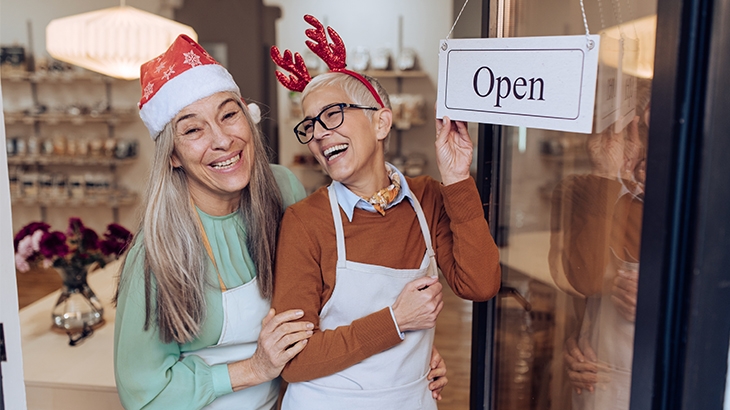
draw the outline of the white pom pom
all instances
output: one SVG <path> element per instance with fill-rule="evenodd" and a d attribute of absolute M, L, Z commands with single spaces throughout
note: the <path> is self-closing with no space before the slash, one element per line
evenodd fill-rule
<path fill-rule="evenodd" d="M 254 123 L 258 124 L 261 120 L 261 111 L 258 105 L 254 103 L 251 103 L 247 105 L 249 112 L 249 113 L 252 118 Z"/>

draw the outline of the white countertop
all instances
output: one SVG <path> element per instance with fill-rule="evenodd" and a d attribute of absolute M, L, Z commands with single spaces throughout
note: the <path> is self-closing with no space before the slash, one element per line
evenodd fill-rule
<path fill-rule="evenodd" d="M 116 285 L 115 277 L 121 261 L 114 261 L 105 267 L 90 274 L 88 278 L 88 284 L 103 304 L 105 324 L 94 330 L 93 334 L 76 346 L 69 346 L 69 337 L 65 334 L 51 330 L 51 312 L 60 294 L 59 290 L 20 310 L 20 321 L 25 381 L 27 392 L 28 408 L 59 409 L 71 408 L 76 409 L 86 408 L 105 409 L 121 408 L 116 390 L 113 363 L 113 343 L 115 310 L 111 303 Z M 109 404 L 109 400 L 116 403 Z"/>

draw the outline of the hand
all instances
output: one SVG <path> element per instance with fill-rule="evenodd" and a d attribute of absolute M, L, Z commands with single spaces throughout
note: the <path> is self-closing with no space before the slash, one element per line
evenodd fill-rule
<path fill-rule="evenodd" d="M 441 174 L 442 184 L 449 185 L 464 180 L 470 176 L 470 168 L 472 160 L 473 150 L 473 144 L 469 135 L 465 122 L 457 121 L 452 121 L 446 116 L 442 119 L 436 119 L 436 128 L 437 134 L 436 143 L 437 165 Z"/>
<path fill-rule="evenodd" d="M 304 313 L 300 310 L 290 310 L 277 315 L 272 308 L 262 322 L 262 328 L 259 335 L 257 348 L 251 359 L 252 370 L 264 381 L 272 380 L 279 376 L 284 366 L 306 346 L 308 339 L 313 333 L 314 325 L 310 322 L 292 322 L 301 318 Z"/>
<path fill-rule="evenodd" d="M 627 320 L 631 322 L 635 322 L 638 286 L 638 271 L 632 270 L 630 271 L 618 270 L 618 275 L 614 277 L 611 289 L 611 299 L 619 313 Z"/>
<path fill-rule="evenodd" d="M 570 337 L 566 340 L 565 349 L 563 357 L 569 379 L 577 394 L 581 394 L 582 390 L 587 390 L 592 393 L 595 389 L 595 386 L 598 381 L 598 367 L 596 363 L 596 357 L 594 351 L 586 344 L 582 343 L 580 348 L 575 337 Z"/>
<path fill-rule="evenodd" d="M 429 387 L 432 393 L 433 398 L 437 400 L 442 400 L 441 392 L 448 382 L 446 376 L 446 367 L 445 362 L 435 347 L 434 345 L 432 348 L 432 354 L 430 362 L 430 370 L 426 378 L 430 380 Z"/>
<path fill-rule="evenodd" d="M 587 138 L 587 150 L 594 174 L 607 178 L 614 179 L 619 176 L 624 164 L 624 138 L 622 132 L 616 133 L 612 132 L 614 126 L 610 126 L 600 134 L 593 134 Z"/>
<path fill-rule="evenodd" d="M 443 307 L 442 292 L 442 286 L 438 281 L 438 277 L 431 277 L 427 276 L 415 280 L 408 283 L 401 292 L 392 307 L 395 318 L 399 328 L 402 332 L 416 330 L 429 329 L 434 327 L 439 313 Z"/>

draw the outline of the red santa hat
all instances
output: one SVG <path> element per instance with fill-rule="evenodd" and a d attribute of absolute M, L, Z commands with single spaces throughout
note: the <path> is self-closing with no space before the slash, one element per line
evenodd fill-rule
<path fill-rule="evenodd" d="M 166 125 L 185 107 L 201 99 L 222 91 L 230 91 L 240 96 L 239 88 L 228 71 L 213 58 L 196 42 L 186 35 L 180 35 L 162 55 L 142 65 L 140 79 L 142 90 L 142 97 L 139 103 L 140 115 L 154 141 Z M 260 122 L 260 111 L 257 105 L 250 103 L 247 107 L 255 123 Z"/>

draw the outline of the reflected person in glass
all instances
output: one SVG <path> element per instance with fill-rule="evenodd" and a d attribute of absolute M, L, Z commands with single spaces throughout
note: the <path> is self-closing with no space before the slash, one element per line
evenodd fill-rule
<path fill-rule="evenodd" d="M 572 401 L 574 410 L 628 409 L 630 393 L 641 231 L 645 177 L 646 140 L 648 132 L 650 81 L 638 80 L 637 115 L 625 128 L 616 133 L 612 124 L 603 132 L 591 135 L 587 141 L 587 149 L 592 168 L 591 174 L 573 175 L 563 180 L 553 192 L 552 207 L 550 265 L 556 284 L 574 297 L 575 329 L 566 338 L 563 358 L 573 390 Z"/>

